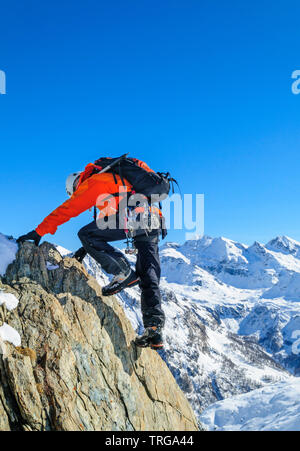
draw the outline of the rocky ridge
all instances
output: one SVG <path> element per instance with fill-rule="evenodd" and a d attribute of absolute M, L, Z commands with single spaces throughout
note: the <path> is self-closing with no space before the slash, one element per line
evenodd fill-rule
<path fill-rule="evenodd" d="M 9 265 L 5 274 L 0 280 L 0 293 L 12 294 L 18 301 L 16 308 L 11 308 L 4 302 L 0 303 L 0 326 L 6 325 L 19 334 L 22 340 L 19 347 L 0 338 L 0 430 L 65 430 L 88 431 L 103 430 L 107 431 L 174 430 L 192 431 L 198 429 L 199 425 L 189 404 L 163 360 L 156 352 L 149 349 L 138 350 L 133 343 L 135 333 L 120 304 L 115 297 L 102 298 L 100 284 L 75 260 L 68 257 L 63 258 L 53 245 L 45 242 L 38 248 L 29 242 L 22 245 L 14 262 Z"/>

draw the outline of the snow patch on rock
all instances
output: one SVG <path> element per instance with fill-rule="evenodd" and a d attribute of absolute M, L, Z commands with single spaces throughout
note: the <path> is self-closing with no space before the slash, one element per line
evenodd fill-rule
<path fill-rule="evenodd" d="M 14 309 L 18 306 L 19 301 L 14 295 L 10 293 L 6 293 L 2 291 L 0 291 L 0 306 L 4 304 L 5 304 L 7 309 L 10 311 Z"/>
<path fill-rule="evenodd" d="M 0 338 L 4 341 L 10 342 L 11 343 L 15 346 L 21 346 L 21 338 L 19 333 L 13 328 L 6 323 L 4 323 L 0 328 Z"/>

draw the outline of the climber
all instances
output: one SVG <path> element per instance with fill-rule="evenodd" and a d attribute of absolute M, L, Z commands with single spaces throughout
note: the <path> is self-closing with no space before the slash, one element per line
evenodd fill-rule
<path fill-rule="evenodd" d="M 162 330 L 165 319 L 161 304 L 161 296 L 159 287 L 161 270 L 158 249 L 159 237 L 166 234 L 163 217 L 160 210 L 151 206 L 149 210 L 158 218 L 160 226 L 152 229 L 138 228 L 132 235 L 132 241 L 137 252 L 137 258 L 135 271 L 131 268 L 128 260 L 123 253 L 107 243 L 129 238 L 126 223 L 126 216 L 128 196 L 140 192 L 146 199 L 151 195 L 168 195 L 171 179 L 168 174 L 156 173 L 149 168 L 146 164 L 138 160 L 130 158 L 126 155 L 116 159 L 102 158 L 86 166 L 85 171 L 73 173 L 66 180 L 66 190 L 70 198 L 45 218 L 37 228 L 26 235 L 20 237 L 17 242 L 33 241 L 38 246 L 41 238 L 48 233 L 55 234 L 58 226 L 64 224 L 72 218 L 97 205 L 99 215 L 94 217 L 94 221 L 82 228 L 78 234 L 82 247 L 75 252 L 74 257 L 81 263 L 87 254 L 94 258 L 101 266 L 104 271 L 113 275 L 111 282 L 102 289 L 102 295 L 107 296 L 118 293 L 124 289 L 139 284 L 141 291 L 141 305 L 144 327 L 144 333 L 136 339 L 136 345 L 142 347 L 163 348 Z M 103 228 L 103 222 L 106 222 L 106 228 Z M 121 224 L 124 216 L 125 223 Z"/>

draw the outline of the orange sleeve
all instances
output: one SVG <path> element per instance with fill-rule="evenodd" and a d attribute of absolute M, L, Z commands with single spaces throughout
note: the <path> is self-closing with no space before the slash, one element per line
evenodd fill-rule
<path fill-rule="evenodd" d="M 110 194 L 116 191 L 116 186 L 111 174 L 100 174 L 91 177 L 81 184 L 81 185 L 71 198 L 66 201 L 43 220 L 43 222 L 36 228 L 36 232 L 42 237 L 48 233 L 55 234 L 59 225 L 64 224 L 72 218 L 77 216 L 83 212 L 96 205 L 97 199 L 100 194 Z"/>

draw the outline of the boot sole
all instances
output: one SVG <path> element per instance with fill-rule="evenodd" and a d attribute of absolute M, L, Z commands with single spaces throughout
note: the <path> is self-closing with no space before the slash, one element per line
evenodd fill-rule
<path fill-rule="evenodd" d="M 156 344 L 158 345 L 151 344 L 150 347 L 152 349 L 162 349 L 164 348 L 164 344 L 162 343 L 160 344 Z"/>
<path fill-rule="evenodd" d="M 157 344 L 151 344 L 151 343 L 143 345 L 138 344 L 135 342 L 134 342 L 137 347 L 144 348 L 158 349 L 162 349 L 164 348 L 164 344 L 163 343 Z"/>
<path fill-rule="evenodd" d="M 155 350 L 163 349 L 164 348 L 164 344 L 154 345 L 151 344 L 147 345 L 139 345 L 135 343 L 136 346 L 140 348 L 149 348 Z"/>
<path fill-rule="evenodd" d="M 105 294 L 102 291 L 102 295 L 105 296 L 111 296 L 116 294 L 124 290 L 124 289 L 138 285 L 140 281 L 139 277 L 138 279 L 135 280 L 129 283 L 125 286 L 124 286 L 117 290 L 113 292 Z"/>

